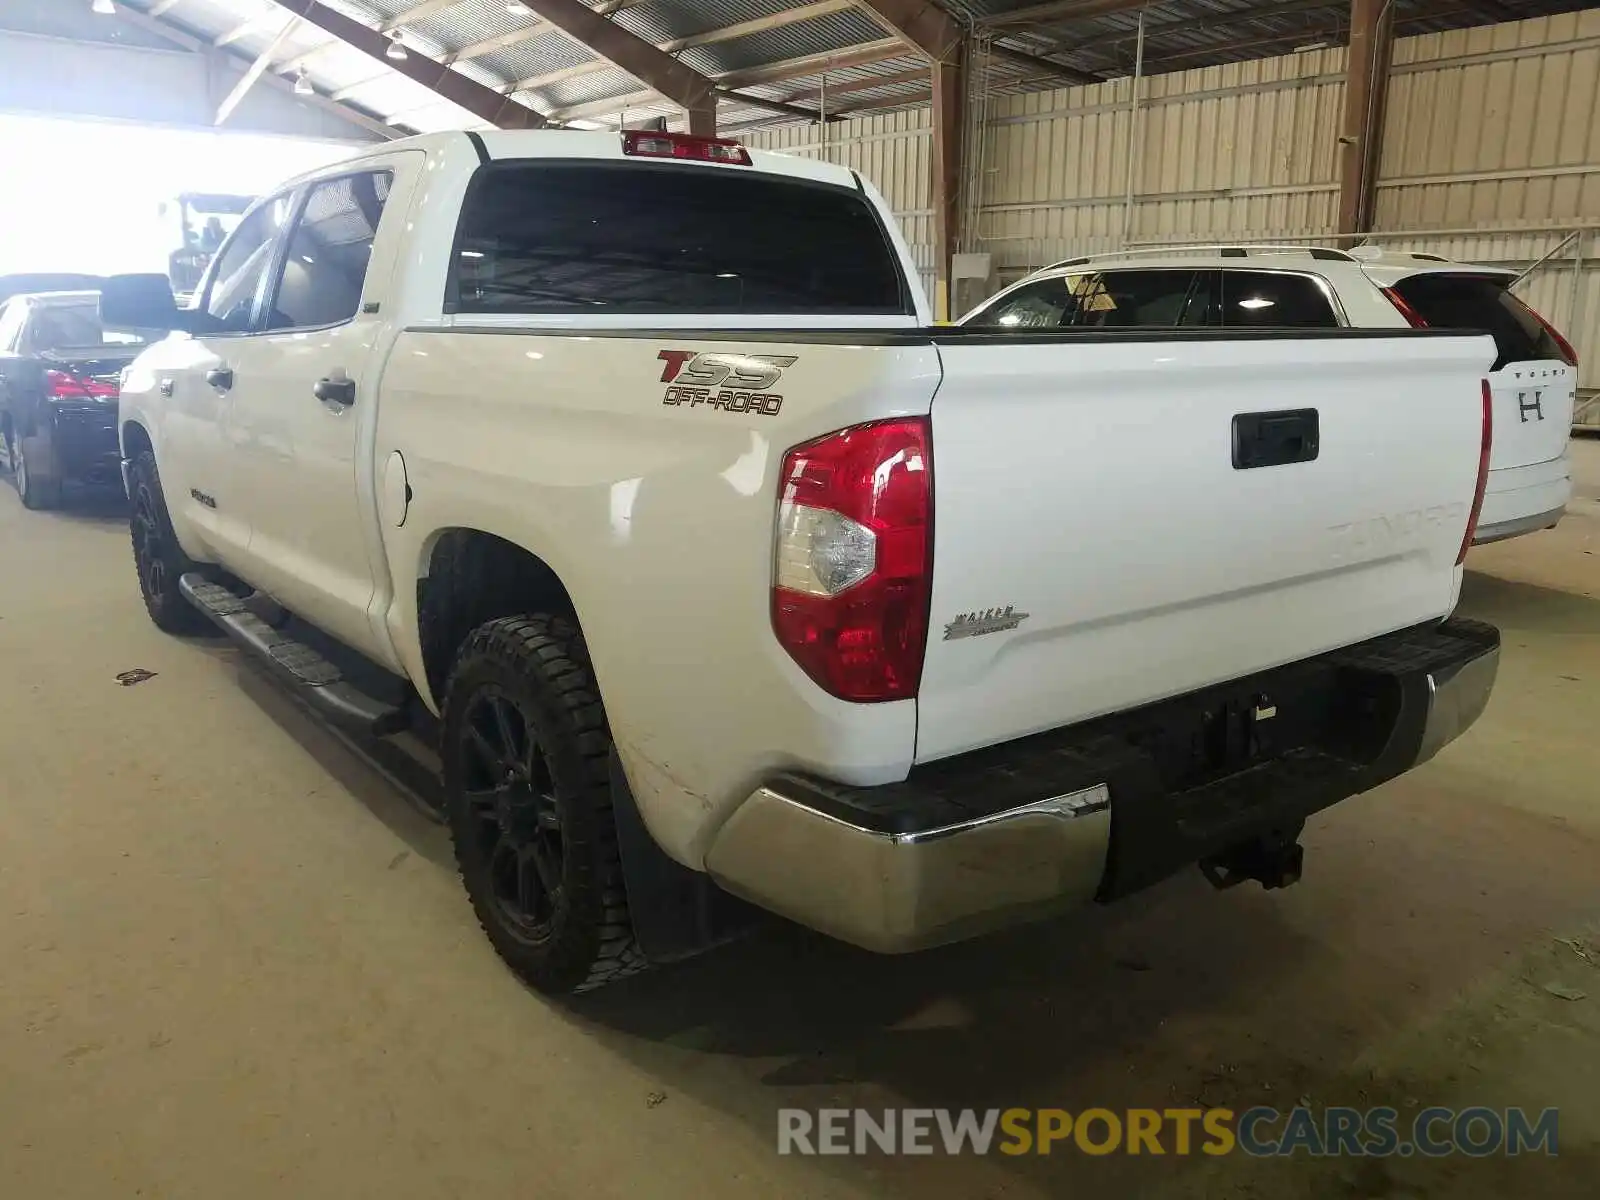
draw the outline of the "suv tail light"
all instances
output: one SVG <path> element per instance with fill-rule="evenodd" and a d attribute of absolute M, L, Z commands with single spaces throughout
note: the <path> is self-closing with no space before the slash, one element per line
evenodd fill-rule
<path fill-rule="evenodd" d="M 747 150 L 735 140 L 670 133 L 642 131 L 625 131 L 623 135 L 623 154 L 631 156 L 701 161 L 751 166 L 751 159 Z"/>
<path fill-rule="evenodd" d="M 1463 564 L 1477 529 L 1485 494 L 1491 454 L 1493 425 L 1492 388 L 1489 380 L 1485 378 L 1482 382 L 1482 425 L 1480 455 L 1474 495 L 1466 528 L 1456 561 L 1457 565 Z"/>
<path fill-rule="evenodd" d="M 779 642 L 803 670 L 829 694 L 864 703 L 916 697 L 926 644 L 932 573 L 932 464 L 929 419 L 921 417 L 883 421 L 851 427 L 790 449 L 783 458 L 775 542 L 772 623 Z"/>
<path fill-rule="evenodd" d="M 1580 364 L 1577 351 L 1571 342 L 1548 320 L 1536 310 L 1519 300 L 1518 302 L 1543 328 L 1548 334 L 1557 348 L 1559 355 L 1569 366 L 1576 367 Z"/>
<path fill-rule="evenodd" d="M 90 399 L 113 398 L 120 394 L 117 384 L 94 379 L 85 379 L 59 370 L 47 369 L 44 373 L 46 395 L 51 399 Z"/>
<path fill-rule="evenodd" d="M 1427 323 L 1422 317 L 1404 298 L 1397 289 L 1390 287 L 1380 289 L 1385 297 L 1407 322 L 1412 328 L 1427 328 Z"/>

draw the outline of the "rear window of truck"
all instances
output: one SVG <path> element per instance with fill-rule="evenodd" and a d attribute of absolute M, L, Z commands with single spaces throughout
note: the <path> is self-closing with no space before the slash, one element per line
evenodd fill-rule
<path fill-rule="evenodd" d="M 1396 283 L 1395 289 L 1428 325 L 1434 328 L 1484 330 L 1493 336 L 1497 349 L 1496 371 L 1512 362 L 1539 360 L 1565 360 L 1562 351 L 1537 316 L 1507 289 L 1508 277 L 1467 275 L 1452 273 L 1429 273 L 1410 276 Z"/>
<path fill-rule="evenodd" d="M 446 311 L 469 314 L 605 313 L 902 315 L 914 312 L 894 249 L 873 207 L 859 190 L 739 170 L 627 163 L 512 162 L 484 166 L 470 184 L 458 231 Z"/>

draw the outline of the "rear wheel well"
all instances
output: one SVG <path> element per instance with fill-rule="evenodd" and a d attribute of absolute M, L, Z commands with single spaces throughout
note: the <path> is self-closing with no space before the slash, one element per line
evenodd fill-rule
<path fill-rule="evenodd" d="M 124 459 L 131 462 L 141 453 L 147 451 L 153 452 L 153 444 L 146 429 L 135 420 L 124 423 L 122 430 L 122 451 Z"/>
<path fill-rule="evenodd" d="M 438 537 L 417 586 L 418 626 L 428 686 L 435 699 L 442 703 L 445 684 L 458 652 L 473 631 L 491 619 L 542 612 L 577 618 L 575 606 L 561 579 L 542 559 L 508 540 L 477 530 L 452 528 Z"/>

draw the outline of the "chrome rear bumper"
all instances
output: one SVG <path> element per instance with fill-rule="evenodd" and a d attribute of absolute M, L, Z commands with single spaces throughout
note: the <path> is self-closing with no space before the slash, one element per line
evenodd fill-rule
<path fill-rule="evenodd" d="M 1104 867 L 1111 823 L 1109 790 L 1100 785 L 949 826 L 908 833 L 878 832 L 821 812 L 766 786 L 759 789 L 733 814 L 706 859 L 709 872 L 726 889 L 812 928 L 871 950 L 898 952 L 952 940 L 1093 899 Z"/>
<path fill-rule="evenodd" d="M 1310 666 L 1340 680 L 1355 672 L 1391 714 L 1384 728 L 1369 730 L 1370 751 L 1352 759 L 1321 748 L 1286 747 L 1279 757 L 1185 791 L 1164 792 L 1154 763 L 1129 741 L 1106 735 L 1105 722 L 1021 742 L 1014 768 L 1002 761 L 1007 747 L 991 748 L 981 772 L 938 764 L 916 769 L 905 785 L 851 790 L 791 776 L 759 788 L 727 820 L 707 855 L 706 869 L 723 888 L 774 912 L 856 945 L 885 953 L 919 949 L 1132 891 L 1206 856 L 1264 834 L 1295 832 L 1308 814 L 1375 786 L 1431 758 L 1481 716 L 1493 687 L 1499 657 L 1498 632 L 1473 622 L 1449 622 L 1433 631 L 1409 631 L 1315 660 Z M 1043 782 L 1077 776 L 1077 787 L 1046 787 L 1037 799 L 958 820 L 917 821 L 919 811 L 949 816 L 953 783 L 993 781 L 1009 785 L 1026 773 Z M 1142 711 L 1146 723 L 1190 713 L 1210 697 L 1169 702 Z M 942 770 L 944 785 L 918 792 L 918 774 Z M 1350 730 L 1327 730 L 1329 745 L 1345 746 Z"/>

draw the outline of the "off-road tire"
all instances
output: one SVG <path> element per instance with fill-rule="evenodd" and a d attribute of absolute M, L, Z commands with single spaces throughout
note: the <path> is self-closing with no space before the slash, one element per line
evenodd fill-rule
<path fill-rule="evenodd" d="M 531 613 L 488 621 L 470 633 L 456 658 L 446 686 L 440 748 L 448 819 L 462 881 L 484 932 L 510 969 L 537 990 L 554 995 L 588 991 L 638 972 L 648 965 L 637 943 L 627 904 L 609 784 L 610 732 L 581 633 L 569 618 Z M 528 750 L 505 758 L 532 761 L 526 785 L 493 783 L 502 798 L 545 793 L 542 799 L 490 799 L 483 785 L 518 773 L 514 764 L 500 775 L 482 735 L 485 713 L 514 715 Z M 538 888 L 547 901 L 548 921 L 535 922 L 524 904 L 500 894 L 509 887 L 521 894 L 529 861 L 538 858 L 538 838 L 545 854 L 544 868 L 560 881 L 556 889 Z M 522 836 L 529 818 L 507 815 L 506 808 L 525 803 L 542 811 L 532 833 Z M 490 730 L 490 742 L 518 742 L 515 727 L 504 737 Z M 549 864 L 551 847 L 559 850 L 559 865 Z M 514 862 L 514 879 L 505 880 L 506 867 Z"/>
<path fill-rule="evenodd" d="M 148 449 L 137 456 L 130 471 L 130 533 L 141 595 L 151 620 L 162 631 L 175 635 L 193 635 L 210 629 L 207 618 L 186 601 L 179 591 L 179 580 L 183 574 L 196 570 L 196 564 L 185 555 L 175 536 L 162 491 L 154 453 Z"/>

